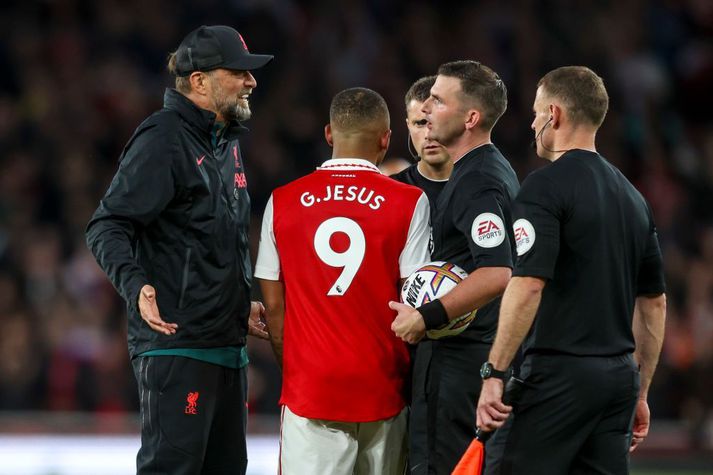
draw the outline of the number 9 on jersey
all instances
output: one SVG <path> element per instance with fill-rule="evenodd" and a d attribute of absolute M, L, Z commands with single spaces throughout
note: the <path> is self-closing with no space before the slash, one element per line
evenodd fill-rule
<path fill-rule="evenodd" d="M 363 231 L 357 222 L 345 217 L 333 217 L 322 222 L 316 230 L 314 238 L 314 246 L 317 256 L 326 264 L 332 267 L 343 268 L 341 273 L 327 293 L 330 296 L 340 296 L 346 293 L 362 263 L 366 250 L 366 239 Z M 349 246 L 341 252 L 337 252 L 332 248 L 331 239 L 335 233 L 344 233 L 349 239 Z"/>

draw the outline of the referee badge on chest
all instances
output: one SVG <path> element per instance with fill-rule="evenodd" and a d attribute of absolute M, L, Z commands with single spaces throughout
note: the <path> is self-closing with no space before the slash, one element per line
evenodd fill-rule
<path fill-rule="evenodd" d="M 471 232 L 471 236 L 476 245 L 485 248 L 493 248 L 502 244 L 505 239 L 505 230 L 503 221 L 497 214 L 485 212 L 476 217 L 472 225 Z"/>

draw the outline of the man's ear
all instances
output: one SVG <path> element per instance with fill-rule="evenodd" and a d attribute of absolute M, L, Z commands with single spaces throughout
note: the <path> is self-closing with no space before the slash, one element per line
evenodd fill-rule
<path fill-rule="evenodd" d="M 558 129 L 561 124 L 562 120 L 564 116 L 564 112 L 561 107 L 555 104 L 550 104 L 549 108 L 550 110 L 551 127 L 554 129 Z"/>
<path fill-rule="evenodd" d="M 466 131 L 479 126 L 481 119 L 481 114 L 478 110 L 474 109 L 469 109 L 467 113 L 465 124 Z"/>
<path fill-rule="evenodd" d="M 206 95 L 208 86 L 209 78 L 204 72 L 196 71 L 191 73 L 188 79 L 191 85 L 191 89 L 197 93 L 202 95 Z"/>
<path fill-rule="evenodd" d="M 392 132 L 390 129 L 385 132 L 384 132 L 380 138 L 380 146 L 381 150 L 387 150 L 390 144 L 390 139 Z"/>
<path fill-rule="evenodd" d="M 333 141 L 331 125 L 327 124 L 324 129 L 324 133 L 326 141 L 330 147 L 333 147 Z"/>

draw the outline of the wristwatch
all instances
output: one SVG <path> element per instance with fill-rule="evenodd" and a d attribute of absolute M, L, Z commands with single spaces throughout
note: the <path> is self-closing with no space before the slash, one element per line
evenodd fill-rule
<path fill-rule="evenodd" d="M 495 369 L 492 363 L 486 362 L 480 367 L 480 374 L 482 381 L 493 377 L 506 381 L 509 377 L 511 372 L 510 368 L 504 371 L 500 371 Z"/>

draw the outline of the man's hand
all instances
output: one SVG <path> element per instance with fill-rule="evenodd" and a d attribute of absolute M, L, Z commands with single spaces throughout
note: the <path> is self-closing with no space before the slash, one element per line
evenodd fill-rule
<path fill-rule="evenodd" d="M 410 306 L 390 300 L 389 305 L 391 309 L 397 311 L 397 315 L 392 323 L 391 328 L 397 336 L 407 343 L 415 344 L 424 338 L 426 330 L 422 315 L 417 310 Z"/>
<path fill-rule="evenodd" d="M 502 399 L 504 388 L 504 382 L 498 378 L 490 378 L 483 381 L 482 387 L 477 409 L 477 418 L 476 425 L 484 431 L 489 432 L 499 428 L 503 425 L 513 408 L 502 403 Z"/>
<path fill-rule="evenodd" d="M 162 320 L 156 301 L 156 292 L 153 286 L 146 284 L 141 289 L 138 300 L 138 305 L 141 317 L 149 326 L 154 331 L 167 335 L 171 335 L 175 334 L 178 327 L 176 323 L 168 323 Z"/>
<path fill-rule="evenodd" d="M 265 330 L 266 326 L 264 321 L 265 309 L 262 302 L 254 301 L 251 304 L 251 308 L 248 321 L 248 334 L 258 338 L 268 340 L 269 338 L 269 333 Z"/>
<path fill-rule="evenodd" d="M 646 399 L 638 399 L 637 402 L 633 426 L 633 435 L 629 452 L 633 452 L 644 440 L 648 434 L 650 422 L 650 412 Z"/>

